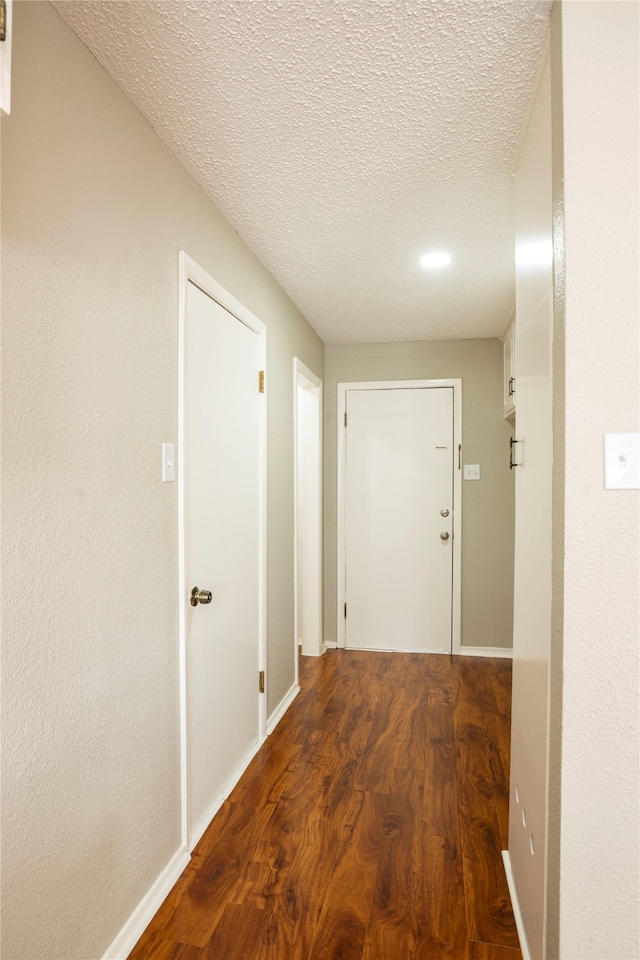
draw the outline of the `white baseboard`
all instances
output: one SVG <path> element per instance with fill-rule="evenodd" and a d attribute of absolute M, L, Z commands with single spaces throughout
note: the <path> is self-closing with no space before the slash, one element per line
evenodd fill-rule
<path fill-rule="evenodd" d="M 468 656 L 472 656 L 513 659 L 513 648 L 469 646 L 460 646 L 459 655 Z"/>
<path fill-rule="evenodd" d="M 191 859 L 190 855 L 184 844 L 177 851 L 125 924 L 104 955 L 103 960 L 126 960 L 135 945 L 153 918 Z"/>
<path fill-rule="evenodd" d="M 524 928 L 524 923 L 513 876 L 509 852 L 503 849 L 502 855 L 508 887 L 511 899 L 516 927 L 518 933 L 523 960 L 531 960 L 531 954 L 528 945 Z"/>
<path fill-rule="evenodd" d="M 337 649 L 337 641 L 324 641 L 322 647 L 322 655 L 329 649 Z"/>
<path fill-rule="evenodd" d="M 233 789 L 255 755 L 264 743 L 264 739 L 259 739 L 254 746 L 250 748 L 244 756 L 225 786 L 222 792 L 211 805 L 192 832 L 190 843 L 191 850 L 193 850 L 218 811 Z"/>
<path fill-rule="evenodd" d="M 295 682 L 290 689 L 285 695 L 268 720 L 267 725 L 267 735 L 271 735 L 282 718 L 300 691 L 300 686 Z"/>

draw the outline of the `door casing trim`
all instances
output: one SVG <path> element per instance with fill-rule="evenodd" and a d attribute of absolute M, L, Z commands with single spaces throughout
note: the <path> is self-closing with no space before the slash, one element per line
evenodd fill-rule
<path fill-rule="evenodd" d="M 296 356 L 293 361 L 294 467 L 294 637 L 295 683 L 299 682 L 299 667 L 298 646 L 300 634 L 299 627 L 298 588 L 298 530 L 299 526 L 298 505 L 298 463 L 299 459 L 298 438 L 298 389 L 300 376 L 308 381 L 309 385 L 308 389 L 317 391 L 318 403 L 318 450 L 319 472 L 318 480 L 319 498 L 318 508 L 319 520 L 319 555 L 318 559 L 319 579 L 317 585 L 319 595 L 318 622 L 317 626 L 320 643 L 319 655 L 324 652 L 322 639 L 323 633 L 322 613 L 323 605 L 323 567 L 322 544 L 323 516 L 323 434 L 324 420 L 323 381 Z"/>
<path fill-rule="evenodd" d="M 190 850 L 189 797 L 188 703 L 186 641 L 186 617 L 188 594 L 185 567 L 185 495 L 184 472 L 185 333 L 188 283 L 192 283 L 259 336 L 260 368 L 265 371 L 266 383 L 266 326 L 182 250 L 178 258 L 178 405 L 177 481 L 178 527 L 178 590 L 179 636 L 180 714 L 181 799 L 181 827 L 182 843 Z M 266 393 L 258 393 L 259 413 L 259 623 L 259 671 L 265 671 L 265 694 L 258 694 L 258 679 L 256 675 L 256 694 L 259 698 L 259 717 L 258 746 L 263 743 L 267 733 L 267 692 L 268 686 L 266 644 L 266 633 L 267 487 L 266 467 L 267 463 L 267 412 Z"/>
<path fill-rule="evenodd" d="M 345 511 L 346 485 L 346 432 L 344 426 L 347 391 L 359 390 L 410 389 L 435 389 L 445 387 L 453 388 L 453 438 L 454 448 L 453 501 L 452 612 L 452 654 L 459 654 L 461 646 L 461 615 L 462 499 L 462 457 L 457 455 L 462 448 L 462 378 L 457 378 L 426 380 L 395 380 L 356 382 L 341 382 L 337 384 L 338 487 L 337 498 L 337 648 L 344 648 L 346 644 L 344 609 L 346 598 L 346 534 Z"/>

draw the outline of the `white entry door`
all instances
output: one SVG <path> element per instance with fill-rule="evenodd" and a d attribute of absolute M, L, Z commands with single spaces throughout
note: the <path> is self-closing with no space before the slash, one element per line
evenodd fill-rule
<path fill-rule="evenodd" d="M 186 285 L 184 333 L 184 382 L 183 443 L 185 640 L 188 842 L 192 849 L 258 745 L 260 737 L 259 672 L 261 665 L 261 406 L 259 385 L 262 349 L 261 336 L 190 281 Z M 190 593 L 195 587 L 212 593 L 212 601 L 191 605 Z"/>
<path fill-rule="evenodd" d="M 346 392 L 346 546 L 345 639 L 348 648 L 421 652 L 452 652 L 454 419 L 453 386 L 433 389 L 359 389 Z"/>

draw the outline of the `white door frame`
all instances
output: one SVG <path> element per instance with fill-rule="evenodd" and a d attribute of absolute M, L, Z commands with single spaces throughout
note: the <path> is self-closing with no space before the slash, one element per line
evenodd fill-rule
<path fill-rule="evenodd" d="M 294 640 L 295 662 L 295 682 L 297 687 L 299 678 L 298 673 L 299 660 L 298 653 L 299 632 L 298 589 L 298 426 L 298 389 L 301 376 L 309 382 L 307 389 L 318 390 L 318 445 L 319 481 L 318 487 L 320 501 L 318 505 L 319 523 L 319 574 L 318 591 L 320 600 L 319 609 L 318 637 L 320 638 L 320 647 L 315 655 L 321 655 L 325 649 L 322 639 L 323 634 L 322 627 L 322 535 L 323 447 L 323 391 L 322 382 L 298 357 L 293 358 L 293 399 L 294 421 Z"/>
<path fill-rule="evenodd" d="M 185 573 L 185 501 L 184 454 L 185 338 L 188 282 L 192 283 L 259 336 L 259 353 L 262 370 L 266 371 L 266 326 L 182 250 L 179 255 L 178 376 L 178 441 L 177 448 L 178 548 L 180 711 L 181 792 L 181 823 L 182 841 L 187 847 L 190 835 L 189 810 L 189 778 L 188 705 L 186 639 L 186 615 L 189 590 Z M 256 677 L 256 692 L 259 697 L 259 746 L 266 737 L 267 698 L 266 689 L 268 683 L 266 649 L 266 554 L 267 536 L 266 517 L 267 489 L 266 466 L 266 393 L 259 396 L 259 614 L 259 670 L 265 670 L 265 694 L 258 694 Z"/>
<path fill-rule="evenodd" d="M 462 378 L 451 379 L 354 382 L 342 382 L 337 384 L 338 481 L 337 514 L 337 646 L 344 648 L 346 644 L 344 609 L 346 598 L 346 434 L 344 426 L 347 391 L 359 390 L 412 389 L 433 389 L 445 387 L 453 388 L 454 423 L 453 427 L 454 459 L 453 484 L 453 565 L 452 602 L 452 653 L 459 654 L 461 646 L 461 541 L 462 525 L 461 521 L 462 489 Z"/>

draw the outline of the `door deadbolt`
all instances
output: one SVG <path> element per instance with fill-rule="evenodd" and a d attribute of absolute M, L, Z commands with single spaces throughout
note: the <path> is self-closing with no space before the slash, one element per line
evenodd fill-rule
<path fill-rule="evenodd" d="M 443 508 L 440 512 L 440 515 L 445 518 L 449 516 L 449 511 L 447 508 Z"/>
<path fill-rule="evenodd" d="M 444 531 L 440 533 L 440 537 L 442 541 L 447 541 L 449 538 L 449 533 L 445 531 Z"/>
<path fill-rule="evenodd" d="M 194 587 L 191 592 L 190 597 L 190 604 L 195 607 L 199 604 L 209 604 L 212 600 L 212 593 L 207 590 L 200 590 L 198 587 Z"/>

